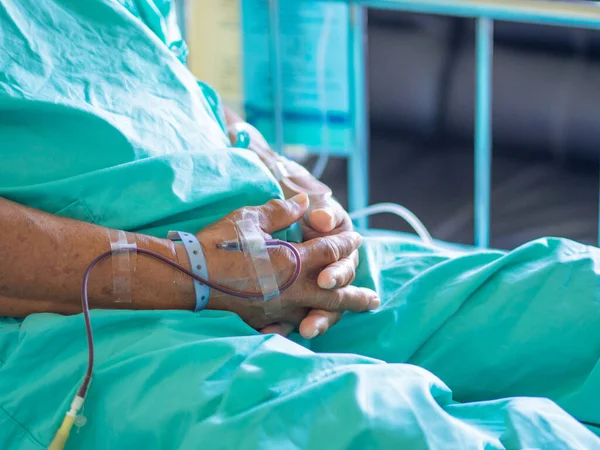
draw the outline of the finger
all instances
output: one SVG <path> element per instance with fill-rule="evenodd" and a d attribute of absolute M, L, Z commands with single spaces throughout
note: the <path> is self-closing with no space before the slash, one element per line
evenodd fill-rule
<path fill-rule="evenodd" d="M 299 306 L 330 311 L 342 311 L 363 312 L 375 309 L 380 306 L 380 300 L 377 294 L 373 290 L 351 286 L 346 287 L 333 290 L 325 290 L 317 287 L 318 291 L 312 295 L 307 295 L 297 302 Z"/>
<path fill-rule="evenodd" d="M 330 265 L 320 273 L 317 279 L 317 284 L 323 289 L 332 289 L 346 286 L 352 283 L 355 279 L 356 269 L 358 265 L 358 252 L 354 251 L 348 258 L 344 258 Z"/>
<path fill-rule="evenodd" d="M 316 310 L 311 310 L 307 317 L 301 322 L 299 329 L 302 336 L 307 339 L 312 339 L 325 333 L 332 326 L 339 322 L 343 314 L 342 312 L 334 312 L 315 309 Z"/>
<path fill-rule="evenodd" d="M 237 125 L 245 122 L 243 120 L 235 111 L 225 106 L 223 108 L 223 112 L 225 116 L 226 122 L 226 123 L 231 125 L 232 124 Z"/>
<path fill-rule="evenodd" d="M 299 194 L 288 200 L 272 200 L 259 207 L 253 209 L 258 212 L 260 224 L 263 231 L 270 234 L 286 228 L 299 221 L 304 215 L 308 209 L 309 204 L 307 194 Z"/>
<path fill-rule="evenodd" d="M 335 229 L 343 219 L 343 208 L 329 195 L 310 196 L 310 205 L 308 215 L 308 224 L 318 232 L 328 233 Z"/>
<path fill-rule="evenodd" d="M 287 323 L 276 323 L 267 326 L 261 329 L 260 332 L 262 334 L 277 334 L 286 337 L 294 331 L 294 325 Z"/>
<path fill-rule="evenodd" d="M 330 236 L 319 238 L 304 243 L 298 246 L 303 255 L 303 261 L 307 268 L 315 269 L 325 267 L 351 255 L 355 251 L 359 248 L 362 243 L 362 238 L 357 232 L 345 232 Z"/>

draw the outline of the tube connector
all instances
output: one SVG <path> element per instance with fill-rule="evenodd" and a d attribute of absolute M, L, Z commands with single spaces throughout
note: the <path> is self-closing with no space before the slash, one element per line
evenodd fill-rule
<path fill-rule="evenodd" d="M 75 422 L 78 413 L 83 406 L 84 398 L 78 395 L 73 400 L 71 404 L 70 409 L 66 414 L 61 425 L 48 448 L 48 450 L 63 450 L 70 435 L 71 430 Z"/>
<path fill-rule="evenodd" d="M 231 240 L 233 241 L 227 241 L 217 244 L 217 248 L 222 249 L 228 251 L 243 251 L 242 245 L 241 245 L 239 241 L 235 240 Z"/>

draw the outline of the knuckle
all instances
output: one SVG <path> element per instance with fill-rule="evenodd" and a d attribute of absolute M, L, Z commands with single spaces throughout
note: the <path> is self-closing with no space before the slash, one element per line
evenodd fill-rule
<path fill-rule="evenodd" d="M 336 245 L 337 249 L 337 256 L 338 260 L 340 260 L 348 256 L 351 250 L 349 244 L 346 240 L 339 240 Z"/>
<path fill-rule="evenodd" d="M 332 277 L 334 277 L 338 283 L 338 287 L 344 287 L 354 281 L 355 275 L 355 270 L 352 260 L 345 259 L 336 263 L 330 265 Z"/>
<path fill-rule="evenodd" d="M 369 309 L 372 297 L 372 294 L 367 290 L 362 289 L 360 292 L 360 307 L 361 307 L 363 311 L 367 311 Z"/>
<path fill-rule="evenodd" d="M 347 285 L 353 282 L 355 278 L 355 271 L 353 267 L 348 265 L 347 264 L 344 268 L 343 275 L 343 281 L 345 285 Z"/>
<path fill-rule="evenodd" d="M 268 202 L 269 208 L 275 211 L 285 211 L 286 209 L 286 204 L 283 200 L 279 199 L 273 199 Z"/>
<path fill-rule="evenodd" d="M 273 271 L 280 284 L 286 281 L 291 277 L 296 263 L 295 259 L 289 250 L 279 247 L 274 248 L 270 248 L 268 252 L 273 267 Z"/>
<path fill-rule="evenodd" d="M 341 248 L 341 253 L 344 254 L 340 256 L 348 257 L 356 251 L 358 247 L 355 237 L 353 233 L 344 232 L 338 236 L 339 241 L 339 245 Z"/>
<path fill-rule="evenodd" d="M 323 240 L 323 255 L 326 260 L 331 261 L 338 261 L 340 253 L 338 248 L 331 239 L 325 238 Z"/>
<path fill-rule="evenodd" d="M 362 244 L 362 238 L 358 233 L 351 231 L 353 232 L 347 232 L 348 234 L 348 238 L 349 248 L 351 249 L 350 253 L 359 251 L 358 250 Z"/>
<path fill-rule="evenodd" d="M 343 296 L 339 290 L 336 290 L 331 292 L 327 299 L 326 305 L 328 310 L 335 310 L 339 309 L 342 305 L 343 301 Z"/>
<path fill-rule="evenodd" d="M 354 282 L 356 278 L 356 274 L 355 271 L 352 271 L 350 275 L 350 276 L 349 280 L 347 284 L 349 285 L 353 283 Z"/>
<path fill-rule="evenodd" d="M 303 245 L 297 245 L 295 246 L 300 256 L 301 262 L 305 263 L 310 259 L 311 255 L 310 249 Z"/>
<path fill-rule="evenodd" d="M 352 267 L 347 264 L 342 264 L 344 265 L 340 265 L 338 269 L 336 269 L 336 273 L 338 274 L 339 281 L 345 284 L 347 284 L 352 277 L 353 277 L 353 273 L 354 271 Z"/>
<path fill-rule="evenodd" d="M 277 260 L 278 264 L 280 262 L 290 266 L 296 262 L 296 260 L 291 252 L 291 251 L 286 248 L 278 247 L 277 246 L 274 250 L 277 256 Z"/>

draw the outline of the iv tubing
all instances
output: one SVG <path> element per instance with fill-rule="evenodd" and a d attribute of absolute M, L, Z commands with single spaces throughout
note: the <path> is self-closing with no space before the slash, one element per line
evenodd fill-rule
<path fill-rule="evenodd" d="M 433 239 L 428 231 L 421 221 L 416 216 L 416 215 L 406 208 L 400 205 L 392 203 L 379 203 L 381 204 L 376 204 L 350 214 L 351 219 L 354 220 L 376 214 L 385 213 L 390 213 L 402 217 L 410 225 L 424 242 L 432 246 L 434 245 Z"/>

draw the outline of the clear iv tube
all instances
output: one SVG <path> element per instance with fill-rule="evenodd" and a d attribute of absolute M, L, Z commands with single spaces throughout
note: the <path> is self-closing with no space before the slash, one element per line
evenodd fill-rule
<path fill-rule="evenodd" d="M 327 91 L 326 87 L 327 79 L 326 67 L 327 69 L 327 43 L 329 39 L 333 17 L 333 10 L 331 5 L 324 5 L 325 9 L 325 15 L 323 25 L 319 39 L 316 64 L 316 71 L 319 105 L 322 116 L 321 129 L 321 152 L 311 174 L 317 179 L 321 178 L 325 170 L 329 160 L 329 151 L 330 143 L 329 128 L 327 118 L 328 112 Z"/>
<path fill-rule="evenodd" d="M 381 204 L 376 204 L 350 214 L 351 219 L 354 220 L 376 214 L 385 213 L 391 213 L 403 218 L 415 231 L 424 243 L 433 246 L 434 244 L 433 239 L 428 231 L 421 221 L 416 216 L 416 215 L 406 208 L 400 205 L 392 203 L 379 203 Z"/>

